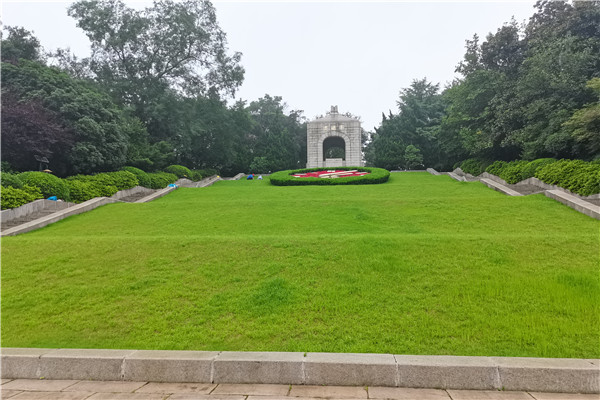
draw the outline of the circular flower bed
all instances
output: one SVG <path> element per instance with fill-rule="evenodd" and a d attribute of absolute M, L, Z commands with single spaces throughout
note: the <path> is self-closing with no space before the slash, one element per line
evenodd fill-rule
<path fill-rule="evenodd" d="M 271 184 L 279 186 L 310 185 L 341 185 L 364 184 L 376 184 L 386 182 L 389 178 L 389 171 L 380 168 L 360 167 L 340 167 L 333 169 L 313 168 L 309 169 L 287 170 L 274 173 L 270 176 L 270 180 Z"/>

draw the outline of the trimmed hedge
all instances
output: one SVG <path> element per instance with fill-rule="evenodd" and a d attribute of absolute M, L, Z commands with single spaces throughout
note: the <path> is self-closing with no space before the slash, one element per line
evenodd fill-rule
<path fill-rule="evenodd" d="M 501 171 L 507 163 L 508 162 L 502 161 L 495 161 L 495 162 L 488 166 L 484 171 L 494 175 L 499 176 Z"/>
<path fill-rule="evenodd" d="M 190 179 L 191 175 L 192 177 L 192 172 L 187 167 L 179 165 L 171 165 L 167 167 L 166 167 L 164 171 L 175 175 L 179 178 L 186 178 Z"/>
<path fill-rule="evenodd" d="M 33 201 L 44 198 L 39 188 L 25 185 L 21 188 L 16 188 L 8 186 L 6 187 L 0 187 L 0 208 L 3 210 L 16 208 Z"/>
<path fill-rule="evenodd" d="M 578 160 L 569 160 L 564 159 L 545 165 L 536 171 L 535 177 L 549 184 L 559 186 L 572 192 L 584 196 L 600 193 L 600 164 Z"/>
<path fill-rule="evenodd" d="M 133 188 L 139 184 L 139 181 L 133 173 L 126 171 L 118 171 L 114 172 L 100 173 L 92 176 L 94 181 L 97 186 L 113 186 L 117 188 L 117 191 L 122 190 Z"/>
<path fill-rule="evenodd" d="M 472 158 L 463 161 L 460 166 L 463 172 L 468 173 L 474 176 L 478 176 L 485 171 L 490 162 L 486 160 Z"/>
<path fill-rule="evenodd" d="M 149 188 L 151 183 L 151 179 L 148 177 L 148 173 L 138 168 L 130 166 L 127 166 L 122 168 L 123 171 L 126 171 L 131 173 L 135 175 L 138 180 L 139 185 L 145 187 Z"/>
<path fill-rule="evenodd" d="M 269 177 L 271 184 L 279 186 L 321 185 L 347 185 L 370 184 L 377 184 L 387 182 L 391 172 L 381 168 L 359 167 L 336 167 L 337 170 L 354 170 L 370 172 L 370 174 L 362 176 L 337 178 L 333 179 L 323 178 L 298 178 L 291 176 L 293 174 L 320 171 L 325 170 L 325 168 L 317 168 L 290 170 L 279 171 L 272 174 Z"/>
<path fill-rule="evenodd" d="M 174 183 L 178 179 L 176 175 L 170 173 L 164 172 L 158 172 L 154 173 L 149 173 L 148 176 L 150 179 L 150 184 L 149 188 L 156 189 L 160 189 L 164 188 L 170 184 L 170 183 Z"/>
<path fill-rule="evenodd" d="M 68 201 L 70 199 L 69 194 L 69 187 L 65 181 L 53 175 L 43 172 L 27 171 L 29 172 L 24 172 L 18 175 L 18 177 L 23 183 L 23 185 L 33 186 L 39 188 L 45 199 L 52 196 L 56 196 L 60 199 Z"/>
<path fill-rule="evenodd" d="M 530 162 L 526 165 L 522 171 L 522 177 L 521 175 L 522 180 L 527 179 L 531 177 L 535 177 L 537 170 L 546 165 L 551 164 L 557 161 L 556 159 L 552 158 L 540 158 L 542 159 L 537 159 Z"/>
<path fill-rule="evenodd" d="M 1 186 L 6 187 L 21 188 L 23 187 L 23 183 L 19 178 L 17 175 L 10 173 L 6 172 L 2 172 L 0 175 Z"/>
<path fill-rule="evenodd" d="M 506 163 L 503 167 L 499 172 L 499 176 L 503 179 L 510 184 L 516 184 L 522 180 L 522 173 L 525 168 L 529 163 L 528 161 L 521 160 L 517 161 L 513 161 Z"/>
<path fill-rule="evenodd" d="M 92 181 L 72 180 L 67 180 L 70 192 L 70 199 L 72 202 L 79 203 L 86 201 L 95 197 L 101 197 L 100 192 Z"/>

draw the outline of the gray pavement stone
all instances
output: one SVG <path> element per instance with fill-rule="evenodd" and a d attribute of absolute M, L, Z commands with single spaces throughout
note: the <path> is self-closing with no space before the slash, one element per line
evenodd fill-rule
<path fill-rule="evenodd" d="M 222 352 L 215 360 L 214 365 L 213 382 L 218 383 L 242 383 L 265 384 L 303 384 L 302 364 L 304 357 L 303 353 L 297 352 Z"/>
<path fill-rule="evenodd" d="M 393 354 L 358 354 L 324 353 L 308 353 L 305 359 L 305 383 L 311 385 L 343 385 L 354 386 L 358 385 L 381 386 L 397 386 L 397 369 Z"/>
<path fill-rule="evenodd" d="M 246 395 L 269 396 L 285 396 L 289 393 L 290 387 L 289 385 L 272 384 L 219 384 L 215 390 L 210 395 Z"/>
<path fill-rule="evenodd" d="M 395 355 L 398 366 L 398 386 L 402 387 L 425 388 L 458 389 L 481 390 L 492 390 L 501 388 L 497 368 L 490 358 L 482 357 L 438 356 L 421 356 Z"/>
<path fill-rule="evenodd" d="M 598 367 L 582 359 L 557 359 L 537 358 L 499 357 L 493 359 L 498 366 L 502 387 L 506 390 L 521 390 L 541 392 L 591 393 L 600 393 L 600 372 Z"/>
<path fill-rule="evenodd" d="M 183 393 L 188 393 L 205 394 L 207 395 L 213 391 L 216 386 L 215 384 L 205 383 L 167 383 L 151 382 L 136 390 L 136 393 L 160 393 L 164 394 Z"/>
<path fill-rule="evenodd" d="M 448 390 L 448 394 L 451 396 L 452 400 L 532 400 L 532 397 L 528 393 L 520 391 L 486 391 L 464 390 Z"/>
<path fill-rule="evenodd" d="M 87 400 L 163 400 L 165 397 L 165 395 L 156 393 L 153 394 L 149 393 L 96 393 L 86 399 Z"/>
<path fill-rule="evenodd" d="M 43 355 L 40 359 L 40 376 L 49 379 L 66 379 L 110 381 L 122 380 L 122 374 L 121 370 L 124 358 L 134 352 L 130 350 L 84 349 L 59 349 Z"/>
<path fill-rule="evenodd" d="M 0 399 L 7 399 L 20 393 L 22 393 L 22 391 L 14 390 L 8 390 L 0 389 Z"/>
<path fill-rule="evenodd" d="M 539 400 L 598 400 L 600 397 L 598 394 L 582 394 L 560 393 L 550 393 L 530 392 L 530 394 L 534 399 Z"/>
<path fill-rule="evenodd" d="M 167 400 L 245 400 L 247 396 L 237 395 L 206 395 L 191 393 L 177 393 L 169 396 Z M 277 398 L 269 397 L 269 400 L 274 400 Z"/>
<path fill-rule="evenodd" d="M 86 392 L 63 392 L 51 391 L 47 392 L 39 391 L 24 391 L 17 395 L 11 397 L 11 399 L 20 400 L 83 400 L 88 398 L 94 393 Z"/>
<path fill-rule="evenodd" d="M 123 368 L 125 380 L 138 381 L 171 382 L 211 382 L 211 366 L 215 357 L 220 353 L 205 351 L 172 351 L 150 350 L 137 351 L 130 355 L 125 359 Z"/>
<path fill-rule="evenodd" d="M 1 386 L 3 390 L 8 389 L 14 390 L 33 391 L 60 391 L 65 389 L 73 385 L 79 381 L 75 380 L 51 380 L 29 379 L 17 379 L 5 384 Z"/>
<path fill-rule="evenodd" d="M 63 390 L 66 391 L 75 391 L 98 392 L 132 392 L 144 386 L 148 382 L 138 382 L 116 381 L 81 381 Z"/>
<path fill-rule="evenodd" d="M 11 379 L 11 378 L 32 379 L 39 378 L 39 359 L 44 354 L 53 351 L 53 349 L 19 348 L 2 348 L 1 355 L 1 367 L 0 367 L 2 378 Z"/>
<path fill-rule="evenodd" d="M 362 387 L 340 386 L 327 386 L 305 385 L 293 385 L 290 392 L 289 396 L 294 397 L 326 398 L 347 399 L 367 399 L 367 391 Z"/>
<path fill-rule="evenodd" d="M 1 379 L 0 381 L 0 385 L 2 385 L 6 383 L 11 381 L 13 379 Z"/>
<path fill-rule="evenodd" d="M 421 389 L 409 388 L 387 387 L 368 387 L 368 393 L 369 399 L 382 399 L 405 400 L 452 400 L 446 391 L 437 389 Z"/>

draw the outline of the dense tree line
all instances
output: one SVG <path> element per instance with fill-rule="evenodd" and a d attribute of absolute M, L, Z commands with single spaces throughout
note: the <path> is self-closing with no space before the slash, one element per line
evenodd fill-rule
<path fill-rule="evenodd" d="M 244 71 L 240 63 L 241 54 L 229 52 L 225 34 L 218 25 L 214 8 L 208 0 L 156 1 L 152 7 L 139 11 L 129 8 L 119 0 L 80 0 L 69 7 L 68 12 L 91 41 L 92 55 L 81 60 L 63 48 L 46 54 L 36 36 L 22 28 L 6 27 L 2 43 L 2 160 L 17 170 L 38 169 L 35 155 L 49 158 L 52 171 L 62 176 L 116 170 L 128 164 L 148 171 L 161 170 L 169 164 L 182 164 L 194 169 L 213 168 L 224 174 L 234 174 L 241 171 L 263 172 L 303 166 L 306 160 L 305 120 L 301 111 L 289 110 L 281 97 L 267 95 L 249 104 L 241 101 L 228 106 L 228 101 L 242 82 Z"/>
<path fill-rule="evenodd" d="M 380 127 L 376 129 L 364 153 L 369 164 L 386 168 L 411 168 L 420 164 L 414 155 L 421 155 L 424 165 L 448 170 L 458 161 L 470 158 L 494 160 L 534 159 L 544 157 L 593 159 L 600 155 L 600 1 L 575 1 L 571 3 L 545 0 L 537 3 L 535 13 L 526 25 L 520 27 L 514 20 L 506 24 L 481 42 L 476 35 L 467 41 L 465 58 L 456 68 L 461 77 L 440 92 L 439 86 L 425 80 L 415 80 L 410 87 L 401 91 L 397 112 L 384 115 Z"/>
<path fill-rule="evenodd" d="M 195 169 L 213 168 L 228 176 L 241 171 L 263 172 L 303 167 L 306 161 L 306 120 L 300 110 L 289 110 L 281 97 L 268 95 L 254 101 L 231 103 L 231 98 L 243 81 L 244 71 L 239 53 L 229 51 L 225 33 L 219 27 L 213 6 L 208 0 L 158 1 L 145 10 L 133 10 L 118 0 L 79 0 L 67 10 L 90 40 L 93 55 L 81 60 L 63 48 L 46 54 L 33 34 L 18 27 L 6 27 L 2 40 L 2 160 L 17 170 L 38 169 L 34 155 L 50 158 L 50 168 L 61 176 L 117 170 L 128 164 L 150 172 L 176 163 Z M 465 55 L 456 70 L 461 76 L 445 88 L 424 79 L 414 80 L 411 86 L 400 91 L 397 110 L 382 115 L 382 122 L 365 142 L 364 155 L 368 164 L 389 169 L 433 167 L 446 170 L 459 161 L 469 158 L 492 160 L 536 159 L 541 157 L 594 159 L 600 155 L 600 1 L 542 1 L 537 2 L 534 15 L 522 27 L 512 20 L 481 41 L 477 36 L 467 42 Z"/>

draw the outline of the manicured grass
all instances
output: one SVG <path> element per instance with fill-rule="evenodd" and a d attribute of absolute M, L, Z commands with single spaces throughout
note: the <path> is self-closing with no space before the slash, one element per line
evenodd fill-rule
<path fill-rule="evenodd" d="M 433 176 L 423 173 L 395 173 L 382 185 L 319 187 L 274 187 L 266 181 L 229 181 L 202 189 L 182 189 L 148 204 L 111 204 L 31 233 L 2 239 L 2 346 L 41 347 L 354 352 L 600 358 L 600 291 L 598 222 L 541 195 L 511 198 L 476 183 L 458 183 L 445 176 Z"/>

